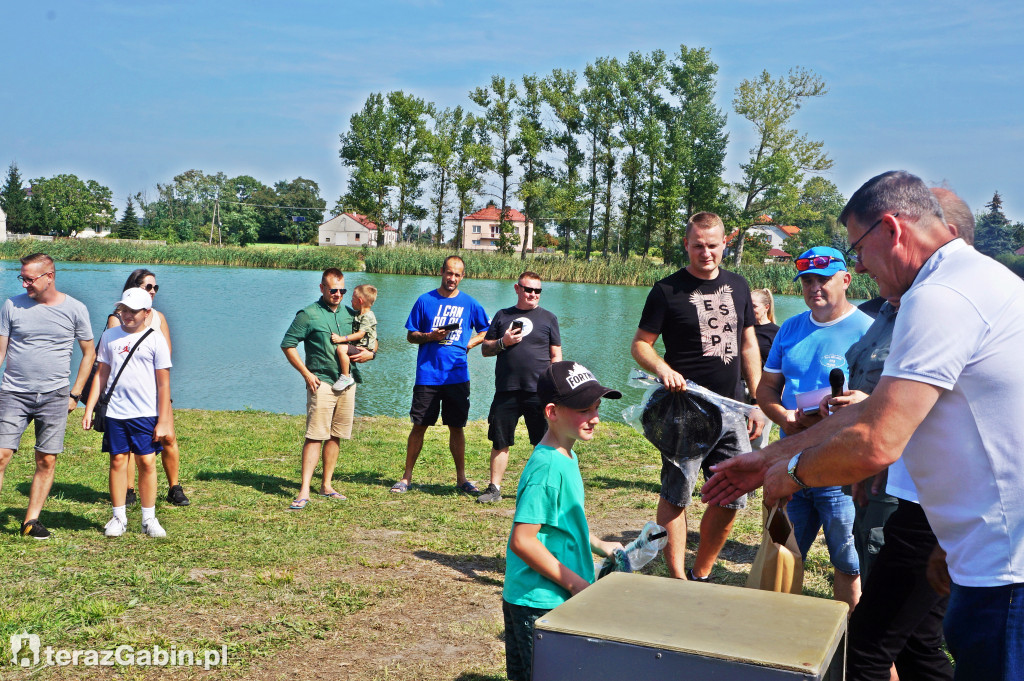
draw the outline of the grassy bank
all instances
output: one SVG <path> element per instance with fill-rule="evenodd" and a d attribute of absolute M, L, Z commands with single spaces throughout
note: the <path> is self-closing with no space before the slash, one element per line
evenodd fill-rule
<path fill-rule="evenodd" d="M 40 242 L 32 240 L 8 241 L 0 244 L 0 259 L 17 259 L 36 251 L 45 252 L 58 261 L 75 262 L 108 262 L 247 267 L 280 269 L 319 270 L 334 266 L 346 271 L 361 271 L 360 252 L 356 250 L 327 248 L 303 248 L 272 246 L 252 246 L 248 247 L 226 246 L 221 247 L 195 242 L 161 245 L 134 244 L 103 239 L 58 239 L 51 242 Z"/>
<path fill-rule="evenodd" d="M 218 247 L 200 243 L 157 245 L 140 245 L 96 239 L 84 240 L 60 239 L 53 242 L 19 241 L 0 243 L 0 259 L 16 259 L 38 250 L 46 252 L 59 261 L 82 262 L 109 262 L 230 266 L 309 270 L 321 270 L 335 266 L 345 271 L 365 271 L 378 274 L 435 275 L 440 271 L 444 258 L 451 254 L 450 250 L 409 247 L 351 249 L 336 247 L 296 247 L 278 245 L 239 247 Z M 555 254 L 529 255 L 525 262 L 520 257 L 480 252 L 460 251 L 467 264 L 467 278 L 512 280 L 525 269 L 536 271 L 545 281 L 623 285 L 648 287 L 677 269 L 657 262 L 634 257 L 626 261 L 615 258 L 586 261 Z M 768 288 L 776 293 L 800 295 L 800 285 L 791 281 L 796 270 L 790 265 L 745 265 L 734 269 L 748 279 L 752 288 Z M 872 298 L 878 290 L 868 277 L 855 274 L 849 295 L 854 298 Z"/>
<path fill-rule="evenodd" d="M 98 435 L 73 427 L 82 415 L 80 409 L 71 417 L 66 452 L 59 457 L 56 483 L 40 519 L 55 535 L 41 543 L 17 536 L 32 473 L 30 435 L 7 469 L 0 511 L 0 551 L 5 557 L 4 589 L 0 590 L 0 642 L 21 631 L 38 634 L 43 646 L 68 649 L 109 649 L 122 646 L 200 651 L 227 646 L 229 665 L 214 672 L 220 678 L 269 679 L 324 676 L 347 679 L 460 679 L 464 681 L 500 681 L 504 669 L 500 599 L 506 541 L 514 505 L 510 499 L 486 507 L 456 493 L 451 462 L 441 428 L 430 430 L 411 491 L 401 497 L 387 491 L 401 470 L 408 426 L 403 419 L 358 419 L 353 440 L 343 443 L 334 485 L 350 498 L 345 503 L 316 496 L 301 513 L 285 510 L 297 491 L 303 418 L 258 412 L 176 411 L 182 455 L 182 481 L 193 505 L 177 509 L 158 499 L 157 513 L 169 536 L 165 541 L 142 537 L 138 505 L 128 510 L 129 534 L 114 540 L 101 536 L 109 514 L 106 455 L 100 452 Z M 627 542 L 655 512 L 660 462 L 656 451 L 627 426 L 602 423 L 596 440 L 579 448 L 592 528 L 598 535 Z M 760 539 L 759 509 L 742 512 L 713 575 L 718 582 L 742 584 Z M 469 477 L 487 479 L 486 424 L 474 421 L 466 430 Z M 819 544 L 808 559 L 806 594 L 830 597 L 828 558 Z M 200 669 L 135 667 L 117 670 L 121 678 L 142 679 L 207 677 Z M 112 678 L 108 669 L 81 667 L 41 668 L 34 679 Z M 518 444 L 513 450 L 506 491 L 511 498 L 528 449 Z M 0 669 L 9 668 L 10 648 L 0 651 Z M 646 571 L 664 574 L 660 557 Z M 24 673 L 11 670 L 0 676 L 23 679 Z"/>

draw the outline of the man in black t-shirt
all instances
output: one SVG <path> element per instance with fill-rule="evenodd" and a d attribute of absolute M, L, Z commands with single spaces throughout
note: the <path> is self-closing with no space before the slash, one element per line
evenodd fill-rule
<path fill-rule="evenodd" d="M 525 420 L 531 444 L 536 445 L 544 435 L 546 428 L 544 409 L 536 394 L 537 378 L 549 365 L 562 359 L 559 326 L 555 315 L 539 306 L 542 283 L 538 274 L 525 270 L 514 287 L 518 298 L 516 306 L 503 309 L 494 315 L 482 345 L 482 355 L 497 356 L 495 371 L 495 392 L 488 418 L 488 436 L 493 446 L 490 456 L 490 482 L 485 491 L 476 500 L 481 503 L 491 503 L 501 500 L 500 487 L 507 466 L 509 450 L 514 441 L 514 432 L 521 415 Z"/>
<path fill-rule="evenodd" d="M 754 327 L 755 321 L 748 283 L 742 276 L 719 269 L 725 246 L 724 222 L 714 213 L 698 213 L 688 221 L 684 243 L 690 259 L 689 265 L 655 284 L 648 296 L 631 348 L 634 359 L 646 370 L 657 375 L 668 391 L 684 391 L 687 379 L 728 398 L 743 400 L 742 376 L 754 392 L 760 379 L 761 363 Z M 718 555 L 730 532 L 737 509 L 745 507 L 745 496 L 728 506 L 708 506 L 701 522 L 699 546 L 692 570 L 684 569 L 687 531 L 685 507 L 689 505 L 698 474 L 703 470 L 706 479 L 711 476 L 709 466 L 750 449 L 749 437 L 758 437 L 764 425 L 764 415 L 756 410 L 745 431 L 726 431 L 704 459 L 673 459 L 663 455 L 662 486 L 656 519 L 669 533 L 664 557 L 671 577 L 707 582 Z M 664 338 L 665 358 L 659 356 L 653 345 L 660 335 Z"/>

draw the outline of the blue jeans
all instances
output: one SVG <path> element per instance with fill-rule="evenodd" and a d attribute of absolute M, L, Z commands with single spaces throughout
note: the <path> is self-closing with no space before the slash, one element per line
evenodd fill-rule
<path fill-rule="evenodd" d="M 786 507 L 786 513 L 793 525 L 796 540 L 804 559 L 819 530 L 823 528 L 831 563 L 839 571 L 849 575 L 859 575 L 859 562 L 854 543 L 853 528 L 855 512 L 852 500 L 837 486 L 810 488 L 796 492 Z"/>
<path fill-rule="evenodd" d="M 953 584 L 944 621 L 944 629 L 947 645 L 954 658 L 956 681 L 1016 681 L 1024 678 L 1024 583 L 993 587 L 965 587 Z"/>

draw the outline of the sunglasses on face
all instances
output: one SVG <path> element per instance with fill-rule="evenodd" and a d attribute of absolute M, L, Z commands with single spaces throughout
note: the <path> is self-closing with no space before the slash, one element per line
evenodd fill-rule
<path fill-rule="evenodd" d="M 541 288 L 534 288 L 522 285 L 519 287 L 526 293 L 532 293 L 540 295 L 542 290 Z"/>
<path fill-rule="evenodd" d="M 343 295 L 347 292 L 347 288 L 332 288 L 328 289 L 328 293 L 332 295 L 339 294 Z"/>
<path fill-rule="evenodd" d="M 156 293 L 159 289 L 159 284 L 146 284 L 141 287 L 148 292 Z"/>
<path fill-rule="evenodd" d="M 798 258 L 795 262 L 796 267 L 799 272 L 803 272 L 812 269 L 826 269 L 833 262 L 843 262 L 842 259 L 829 256 L 816 256 L 805 258 Z"/>

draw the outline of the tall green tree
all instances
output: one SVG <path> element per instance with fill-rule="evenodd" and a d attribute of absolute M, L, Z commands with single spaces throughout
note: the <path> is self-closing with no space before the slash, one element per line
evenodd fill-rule
<path fill-rule="evenodd" d="M 28 233 L 30 223 L 30 212 L 29 200 L 22 186 L 23 182 L 17 164 L 13 161 L 9 167 L 7 176 L 3 187 L 0 191 L 0 206 L 6 214 L 7 222 L 7 232 L 12 233 Z"/>
<path fill-rule="evenodd" d="M 993 257 L 1013 251 L 1020 246 L 1018 232 L 1002 211 L 1002 198 L 997 190 L 991 201 L 986 204 L 987 212 L 979 216 L 976 221 L 974 247 L 980 252 Z"/>
<path fill-rule="evenodd" d="M 30 202 L 34 233 L 62 236 L 72 236 L 87 228 L 93 229 L 97 232 L 109 230 L 113 224 L 115 211 L 111 202 L 112 194 L 110 189 L 92 180 L 84 181 L 72 174 L 63 174 L 48 178 L 38 178 L 31 181 L 32 195 Z"/>
<path fill-rule="evenodd" d="M 691 48 L 681 45 L 679 54 L 668 65 L 669 76 L 668 89 L 679 100 L 679 114 L 673 127 L 678 131 L 678 148 L 674 142 L 676 162 L 680 164 L 683 189 L 683 202 L 687 218 L 703 210 L 718 212 L 722 203 L 725 186 L 723 178 L 728 135 L 725 131 L 727 116 L 714 102 L 716 94 L 718 66 L 711 60 L 710 51 L 705 48 Z"/>
<path fill-rule="evenodd" d="M 464 120 L 464 111 L 458 106 L 453 109 L 447 108 L 439 112 L 432 108 L 430 114 L 433 124 L 426 130 L 425 141 L 433 193 L 430 202 L 435 218 L 435 230 L 433 239 L 439 248 L 443 242 L 443 226 L 445 222 L 445 216 L 451 213 L 452 177 L 455 160 L 457 139 Z"/>
<path fill-rule="evenodd" d="M 116 232 L 117 237 L 123 239 L 138 239 L 140 235 L 139 225 L 133 201 L 130 196 L 127 200 L 125 210 L 118 224 Z"/>
<path fill-rule="evenodd" d="M 508 219 L 508 199 L 512 189 L 513 161 L 519 150 L 519 144 L 515 132 L 517 89 L 515 82 L 496 75 L 491 78 L 489 87 L 479 87 L 470 92 L 470 99 L 481 108 L 484 127 L 490 136 L 490 146 L 492 153 L 489 163 L 489 170 L 498 176 L 500 203 L 500 247 L 509 252 L 513 251 L 518 239 L 513 240 L 511 236 L 513 229 Z"/>
<path fill-rule="evenodd" d="M 555 190 L 552 199 L 553 207 L 562 220 L 563 250 L 568 256 L 573 238 L 573 224 L 579 222 L 586 207 L 586 190 L 581 179 L 581 172 L 587 156 L 580 146 L 578 137 L 583 131 L 585 117 L 582 98 L 577 88 L 577 72 L 556 69 L 543 81 L 543 93 L 558 125 L 552 138 L 554 147 L 562 153 L 562 171 L 555 174 L 554 181 Z"/>
<path fill-rule="evenodd" d="M 349 122 L 349 130 L 340 136 L 341 146 L 339 153 L 342 163 L 350 172 L 346 193 L 339 199 L 335 207 L 335 212 L 355 211 L 364 214 L 378 225 L 377 240 L 378 247 L 384 244 L 384 224 L 388 220 L 390 195 L 398 183 L 397 171 L 394 166 L 394 150 L 398 143 L 399 133 L 396 127 L 395 117 L 390 114 L 387 101 L 382 93 L 374 93 L 368 97 L 361 111 L 352 115 Z"/>
<path fill-rule="evenodd" d="M 779 216 L 796 206 L 805 172 L 820 172 L 831 168 L 833 163 L 823 149 L 823 142 L 809 139 L 791 126 L 793 117 L 807 99 L 824 96 L 828 92 L 823 79 L 812 71 L 797 67 L 790 70 L 786 76 L 775 78 L 765 71 L 756 80 L 743 80 L 737 88 L 733 102 L 735 112 L 750 121 L 757 133 L 756 143 L 751 149 L 748 161 L 740 165 L 744 175 L 737 186 L 743 201 L 742 217 L 747 224 L 757 216 L 764 214 Z M 737 244 L 736 263 L 741 263 L 746 229 L 741 229 Z"/>
<path fill-rule="evenodd" d="M 461 248 L 463 241 L 463 217 L 472 210 L 474 197 L 482 191 L 484 183 L 483 179 L 490 166 L 492 153 L 484 119 L 471 114 L 467 114 L 455 137 L 453 160 L 451 175 L 455 192 L 456 204 L 455 232 L 454 241 L 456 249 Z"/>
<path fill-rule="evenodd" d="M 423 194 L 422 185 L 426 175 L 424 165 L 427 159 L 426 130 L 426 117 L 431 107 L 422 99 L 398 90 L 388 94 L 388 115 L 391 119 L 391 126 L 396 132 L 396 142 L 392 150 L 392 164 L 395 180 L 395 193 L 392 212 L 397 229 L 401 235 L 406 218 L 418 220 L 426 217 L 426 212 L 418 203 Z M 378 222 L 378 245 L 383 245 L 382 228 Z"/>
<path fill-rule="evenodd" d="M 319 225 L 324 221 L 324 212 L 326 208 L 326 202 L 320 195 L 319 184 L 312 180 L 300 177 L 290 181 L 280 181 L 275 183 L 276 205 L 281 206 L 274 212 L 280 226 L 279 231 L 288 243 L 304 243 L 315 241 Z M 292 217 L 305 217 L 304 221 L 294 221 Z"/>
<path fill-rule="evenodd" d="M 526 224 L 524 228 L 524 237 L 521 244 L 521 259 L 525 259 L 527 248 L 531 241 L 526 231 L 533 224 L 533 244 L 536 249 L 536 237 L 538 206 L 545 194 L 550 191 L 550 167 L 542 158 L 551 148 L 551 132 L 543 125 L 543 84 L 534 74 L 522 77 L 523 90 L 518 101 L 517 135 L 516 140 L 519 152 L 518 161 L 523 173 L 516 194 L 522 202 Z"/>
<path fill-rule="evenodd" d="M 611 215 L 611 186 L 615 178 L 616 150 L 620 143 L 615 133 L 616 119 L 616 83 L 620 77 L 618 60 L 612 58 L 598 58 L 593 65 L 588 64 L 584 72 L 586 84 L 581 93 L 584 115 L 583 125 L 589 146 L 588 159 L 589 173 L 586 185 L 589 198 L 585 253 L 585 258 L 589 260 L 592 251 L 598 204 L 600 199 L 602 184 L 606 187 L 604 199 L 603 255 L 607 257 Z"/>

